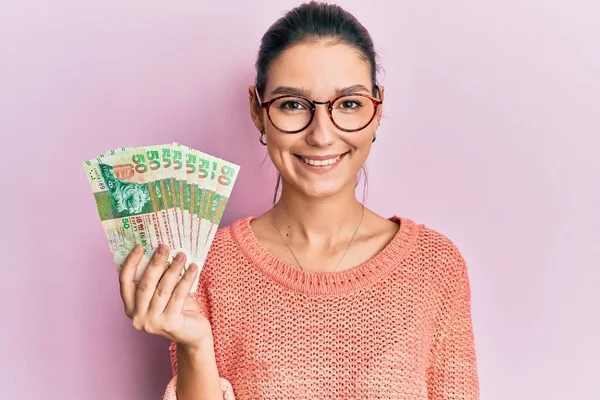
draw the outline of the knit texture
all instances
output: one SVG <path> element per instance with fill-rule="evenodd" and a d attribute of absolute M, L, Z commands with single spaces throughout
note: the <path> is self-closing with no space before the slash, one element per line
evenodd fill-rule
<path fill-rule="evenodd" d="M 238 220 L 229 226 L 220 228 L 213 242 L 208 258 L 201 271 L 196 299 L 212 325 L 217 363 L 225 399 L 349 399 L 468 400 L 479 399 L 479 387 L 471 315 L 471 295 L 466 263 L 458 249 L 446 236 L 412 220 L 395 216 L 390 219 L 401 226 L 388 245 L 368 261 L 349 270 L 332 273 L 307 272 L 274 257 L 258 241 L 249 224 L 253 217 Z M 176 342 L 169 347 L 174 375 L 165 394 L 165 399 L 174 400 L 177 374 Z"/>

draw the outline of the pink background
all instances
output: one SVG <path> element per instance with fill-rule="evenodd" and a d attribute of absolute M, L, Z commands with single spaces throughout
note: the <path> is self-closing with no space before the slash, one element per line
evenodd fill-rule
<path fill-rule="evenodd" d="M 600 398 L 598 383 L 600 314 L 599 152 L 600 148 L 600 3 L 594 0 L 414 1 L 360 1 L 340 1 L 367 26 L 374 38 L 386 72 L 381 79 L 386 88 L 385 118 L 369 161 L 368 206 L 385 216 L 396 214 L 422 222 L 450 236 L 461 249 L 469 265 L 473 295 L 473 312 L 483 400 L 558 399 L 563 400 Z M 166 340 L 134 331 L 122 308 L 117 281 L 90 190 L 80 162 L 110 148 L 180 141 L 243 166 L 223 223 L 268 209 L 275 175 L 248 116 L 246 88 L 254 78 L 253 64 L 261 35 L 282 12 L 299 4 L 295 1 L 36 1 L 17 0 L 0 4 L 0 122 L 2 161 L 2 251 L 4 258 L 1 294 L 0 398 L 7 399 L 159 399 L 170 376 Z"/>

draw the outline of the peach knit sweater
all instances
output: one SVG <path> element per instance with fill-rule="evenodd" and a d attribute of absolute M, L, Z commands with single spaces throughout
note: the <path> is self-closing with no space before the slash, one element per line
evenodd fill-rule
<path fill-rule="evenodd" d="M 471 317 L 470 288 L 466 264 L 456 246 L 444 235 L 409 219 L 393 216 L 392 220 L 400 225 L 399 231 L 387 246 L 368 261 L 349 270 L 333 273 L 310 273 L 277 259 L 260 244 L 250 227 L 251 217 L 235 221 L 232 225 L 219 229 L 201 274 L 196 298 L 212 325 L 217 363 L 225 399 L 345 399 L 468 400 L 479 399 L 479 387 Z M 170 343 L 170 351 L 174 375 L 165 392 L 165 399 L 174 400 L 177 375 L 176 343 Z"/>

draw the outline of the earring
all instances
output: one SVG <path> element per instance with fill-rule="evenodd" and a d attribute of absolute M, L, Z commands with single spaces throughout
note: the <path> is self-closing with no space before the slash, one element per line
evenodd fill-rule
<path fill-rule="evenodd" d="M 266 146 L 266 141 L 264 141 L 265 133 L 263 132 L 261 132 L 259 137 L 259 141 L 262 145 Z"/>
<path fill-rule="evenodd" d="M 376 130 L 373 134 L 372 141 L 373 144 L 376 140 Z"/>

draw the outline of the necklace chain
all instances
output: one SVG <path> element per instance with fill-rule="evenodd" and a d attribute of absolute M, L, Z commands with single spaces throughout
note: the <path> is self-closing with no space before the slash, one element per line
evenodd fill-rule
<path fill-rule="evenodd" d="M 335 272 L 341 263 L 349 249 L 362 223 L 364 216 L 365 210 L 364 203 L 362 206 L 362 212 L 360 221 L 353 234 L 342 256 L 338 262 L 336 266 L 332 272 Z M 273 221 L 276 228 L 284 243 L 292 255 L 299 267 L 299 268 L 304 270 L 291 248 L 288 244 L 283 235 L 276 220 L 276 211 L 274 211 L 273 217 Z"/>

